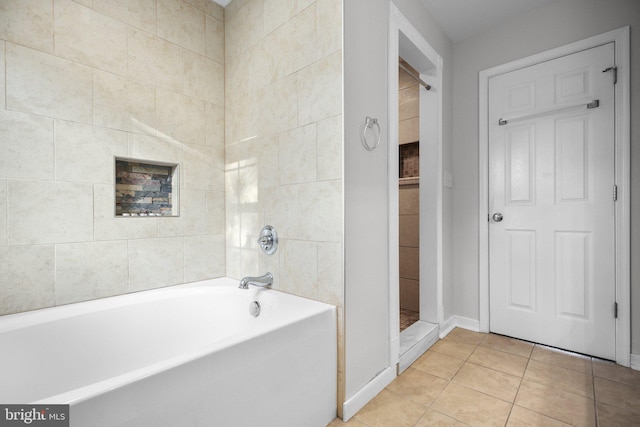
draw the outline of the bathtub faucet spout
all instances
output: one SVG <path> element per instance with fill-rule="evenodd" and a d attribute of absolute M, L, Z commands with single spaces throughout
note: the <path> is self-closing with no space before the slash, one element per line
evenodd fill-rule
<path fill-rule="evenodd" d="M 269 271 L 265 275 L 257 277 L 246 277 L 241 280 L 239 286 L 240 289 L 248 289 L 250 285 L 261 287 L 268 287 L 272 285 L 273 281 L 273 276 Z"/>

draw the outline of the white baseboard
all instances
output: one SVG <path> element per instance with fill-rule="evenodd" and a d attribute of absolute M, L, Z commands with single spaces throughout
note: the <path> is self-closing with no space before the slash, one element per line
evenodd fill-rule
<path fill-rule="evenodd" d="M 385 369 L 362 388 L 353 396 L 343 403 L 343 421 L 346 422 L 396 378 L 396 365 Z"/>
<path fill-rule="evenodd" d="M 640 355 L 631 354 L 630 357 L 630 366 L 632 369 L 640 371 Z"/>
<path fill-rule="evenodd" d="M 479 332 L 480 328 L 480 325 L 478 320 L 471 319 L 460 316 L 456 316 L 454 315 L 445 320 L 440 327 L 440 338 L 443 338 L 451 332 L 454 328 L 458 327 L 476 332 Z"/>

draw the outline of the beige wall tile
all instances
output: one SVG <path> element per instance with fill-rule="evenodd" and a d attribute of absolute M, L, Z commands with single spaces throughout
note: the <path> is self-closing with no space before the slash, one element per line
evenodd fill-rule
<path fill-rule="evenodd" d="M 26 311 L 54 305 L 55 274 L 54 269 L 55 262 L 54 257 L 54 245 L 28 246 L 18 246 L 0 247 L 0 315 Z"/>
<path fill-rule="evenodd" d="M 157 32 L 158 36 L 202 55 L 205 55 L 205 16 L 204 12 L 189 4 L 181 0 L 158 0 L 157 5 Z"/>
<path fill-rule="evenodd" d="M 343 143 L 342 133 L 343 129 L 342 124 L 342 115 L 338 115 L 321 121 L 317 123 L 317 180 L 341 179 L 342 174 L 342 141 Z"/>
<path fill-rule="evenodd" d="M 257 92 L 257 95 L 255 107 L 258 113 L 256 117 L 257 123 L 258 135 L 263 136 L 271 136 L 294 128 L 298 126 L 298 109 L 299 103 L 303 101 L 298 98 L 296 90 L 296 75 L 292 75 L 262 89 Z"/>
<path fill-rule="evenodd" d="M 278 157 L 278 142 L 277 137 L 248 140 L 227 147 L 225 153 L 225 170 L 230 173 L 236 173 L 237 179 L 228 182 L 227 188 L 229 197 L 239 203 L 252 203 L 258 200 L 258 190 L 275 187 L 279 184 Z"/>
<path fill-rule="evenodd" d="M 156 93 L 152 87 L 144 86 L 130 79 L 101 71 L 94 71 L 93 101 L 93 125 L 139 133 L 155 135 L 157 133 L 156 126 Z"/>
<path fill-rule="evenodd" d="M 115 217 L 115 190 L 114 185 L 95 184 L 94 187 L 94 239 L 98 241 L 107 240 L 150 238 L 157 236 L 158 222 L 159 218 L 143 217 L 132 218 L 120 217 Z"/>
<path fill-rule="evenodd" d="M 221 21 L 222 22 L 224 22 L 225 18 L 225 10 L 223 7 L 216 3 L 212 1 L 207 1 L 205 6 L 205 10 L 207 14 Z"/>
<path fill-rule="evenodd" d="M 318 257 L 317 244 L 314 242 L 281 239 L 279 243 L 280 269 L 280 273 L 278 289 L 293 294 L 314 299 L 318 299 L 318 290 L 317 261 Z"/>
<path fill-rule="evenodd" d="M 93 185 L 87 184 L 35 181 L 25 181 L 9 181 L 8 190 L 8 244 L 15 245 L 57 243 L 87 241 L 93 239 Z"/>
<path fill-rule="evenodd" d="M 128 287 L 128 246 L 126 240 L 114 241 L 77 243 L 56 245 L 56 288 L 55 295 L 56 305 L 64 304 L 104 297 L 125 293 Z"/>
<path fill-rule="evenodd" d="M 0 108 L 5 108 L 6 104 L 6 95 L 5 97 L 6 92 L 5 65 L 5 42 L 0 39 Z"/>
<path fill-rule="evenodd" d="M 185 278 L 185 282 L 188 282 L 218 277 L 223 277 L 225 274 L 225 246 L 224 235 L 207 235 L 203 236 L 191 236 L 185 237 L 184 260 Z"/>
<path fill-rule="evenodd" d="M 79 4 L 85 5 L 85 6 L 89 7 L 93 7 L 93 0 L 72 0 Z"/>
<path fill-rule="evenodd" d="M 180 143 L 197 144 L 206 144 L 206 107 L 203 101 L 190 96 L 160 89 L 158 92 L 158 130 L 160 135 L 169 138 L 171 138 Z"/>
<path fill-rule="evenodd" d="M 314 62 L 317 58 L 316 15 L 316 9 L 314 5 L 305 9 L 270 33 L 270 29 L 266 31 L 267 35 L 262 46 L 268 60 L 267 65 L 271 83 L 298 71 Z M 265 26 L 270 21 L 265 17 Z M 267 5 L 265 2 L 265 14 Z"/>
<path fill-rule="evenodd" d="M 405 278 L 399 278 L 400 296 L 400 307 L 410 311 L 419 312 L 419 281 Z"/>
<path fill-rule="evenodd" d="M 114 156 L 126 157 L 128 152 L 128 138 L 125 132 L 95 127 L 87 125 L 61 121 L 55 121 L 55 146 L 56 180 L 61 181 L 83 182 L 107 184 L 114 184 Z"/>
<path fill-rule="evenodd" d="M 126 24 L 69 0 L 54 0 L 55 46 L 56 54 L 68 59 L 105 70 L 120 74 L 125 74 L 127 67 L 127 28 Z"/>
<path fill-rule="evenodd" d="M 276 188 L 273 199 L 267 202 L 266 211 L 266 222 L 272 224 L 282 224 L 279 231 L 283 238 L 291 238 L 305 240 L 332 242 L 338 243 L 342 241 L 342 213 L 341 180 L 336 180 L 283 186 Z"/>
<path fill-rule="evenodd" d="M 0 179 L 0 246 L 7 246 L 7 180 L 3 179 Z"/>
<path fill-rule="evenodd" d="M 318 260 L 317 264 L 318 276 L 318 300 L 341 307 L 343 307 L 344 303 L 343 274 L 344 274 L 343 265 L 343 245 L 340 243 L 333 243 L 317 242 L 318 254 Z"/>
<path fill-rule="evenodd" d="M 419 86 L 415 84 L 399 91 L 399 120 L 402 121 L 414 118 L 419 117 Z M 415 122 L 418 123 L 418 129 L 419 127 L 419 122 Z"/>
<path fill-rule="evenodd" d="M 185 51 L 183 55 L 184 63 L 183 89 L 185 94 L 201 100 L 222 106 L 224 105 L 224 67 L 219 63 L 200 55 L 191 52 Z"/>
<path fill-rule="evenodd" d="M 193 145 L 185 147 L 184 152 L 184 156 L 183 181 L 182 188 L 203 190 L 216 191 L 222 191 L 224 188 L 224 149 L 221 147 L 214 147 Z"/>
<path fill-rule="evenodd" d="M 340 114 L 342 107 L 342 54 L 340 50 L 316 62 L 298 73 L 297 85 L 297 89 L 299 101 L 299 110 L 298 123 L 302 125 L 320 120 Z"/>
<path fill-rule="evenodd" d="M 207 234 L 220 235 L 225 233 L 225 194 L 223 190 L 219 191 L 210 191 L 206 192 L 206 199 L 205 232 Z"/>
<path fill-rule="evenodd" d="M 401 186 L 399 190 L 399 215 L 419 215 L 419 186 Z"/>
<path fill-rule="evenodd" d="M 92 117 L 92 109 L 91 100 L 92 88 L 91 69 L 82 65 L 44 53 L 12 44 L 7 42 L 6 49 L 6 103 L 8 109 L 16 110 L 56 118 L 86 123 L 91 123 Z"/>
<path fill-rule="evenodd" d="M 417 248 L 420 246 L 419 235 L 419 215 L 400 215 L 399 220 L 399 242 L 400 246 L 410 247 Z"/>
<path fill-rule="evenodd" d="M 206 145 L 224 147 L 225 143 L 225 113 L 224 108 L 225 107 L 209 103 L 205 103 L 205 116 L 206 124 L 205 122 L 206 136 Z"/>
<path fill-rule="evenodd" d="M 206 57 L 221 64 L 224 64 L 225 49 L 224 40 L 224 23 L 220 19 L 207 15 L 206 18 Z"/>
<path fill-rule="evenodd" d="M 179 199 L 180 209 L 180 216 L 167 218 L 158 218 L 158 235 L 162 237 L 167 236 L 175 236 L 200 235 L 205 233 L 206 211 L 206 194 L 204 191 L 190 190 L 181 190 Z"/>
<path fill-rule="evenodd" d="M 177 284 L 184 282 L 184 237 L 170 237 L 166 238 L 129 240 L 128 244 L 129 258 L 129 290 L 134 291 L 148 289 Z"/>
<path fill-rule="evenodd" d="M 238 55 L 249 49 L 261 40 L 265 36 L 264 25 L 263 1 L 233 1 L 225 10 L 225 55 L 227 61 L 233 56 Z"/>
<path fill-rule="evenodd" d="M 182 143 L 169 138 L 162 138 L 153 136 L 134 134 L 128 134 L 129 143 L 128 156 L 135 159 L 172 163 L 173 164 L 182 164 L 183 158 Z"/>
<path fill-rule="evenodd" d="M 342 45 L 342 17 L 343 9 L 342 4 L 343 0 L 316 0 L 317 16 L 317 22 L 316 26 L 318 34 L 317 35 L 318 50 L 317 53 L 319 59 L 341 49 Z"/>
<path fill-rule="evenodd" d="M 419 280 L 420 276 L 419 265 L 419 248 L 401 247 L 399 249 L 400 266 L 399 264 L 399 273 L 401 278 L 413 279 L 414 280 Z"/>
<path fill-rule="evenodd" d="M 226 145 L 230 145 L 237 142 L 252 139 L 258 137 L 258 133 L 259 129 L 262 125 L 259 119 L 260 108 L 257 101 L 258 97 L 258 93 L 254 93 L 247 97 L 241 97 L 237 99 L 227 99 L 225 106 L 225 135 Z"/>
<path fill-rule="evenodd" d="M 46 180 L 53 180 L 54 153 L 53 140 L 53 120 L 43 117 L 4 110 L 0 110 L 0 178 L 8 178 Z"/>
<path fill-rule="evenodd" d="M 46 52 L 53 52 L 53 2 L 49 1 L 35 0 L 4 0 L 0 2 L 0 39 L 6 40 Z"/>
<path fill-rule="evenodd" d="M 399 122 L 399 144 L 402 144 L 419 141 L 420 137 L 419 122 L 419 118 L 412 118 L 414 119 L 409 119 Z"/>
<path fill-rule="evenodd" d="M 281 26 L 314 3 L 315 0 L 264 0 L 264 10 L 265 32 L 267 34 Z"/>
<path fill-rule="evenodd" d="M 316 169 L 317 160 L 316 151 L 316 125 L 312 124 L 304 127 L 296 128 L 290 131 L 279 134 L 278 139 L 279 144 L 278 149 L 278 154 L 279 184 L 284 185 L 315 181 L 317 176 Z"/>
<path fill-rule="evenodd" d="M 183 61 L 182 57 L 183 51 L 179 46 L 145 32 L 129 27 L 128 32 L 128 76 L 140 83 L 153 85 L 178 92 L 182 90 Z"/>
<path fill-rule="evenodd" d="M 156 30 L 156 0 L 138 0 L 134 1 L 128 0 L 98 0 L 93 6 L 94 9 L 114 18 L 150 33 L 155 34 Z"/>

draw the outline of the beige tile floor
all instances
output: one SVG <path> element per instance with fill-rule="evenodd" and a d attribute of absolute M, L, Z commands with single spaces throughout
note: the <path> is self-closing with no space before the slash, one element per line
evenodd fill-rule
<path fill-rule="evenodd" d="M 347 424 L 336 418 L 328 427 L 352 426 L 356 427 L 499 426 L 584 426 L 613 427 L 640 426 L 640 372 L 618 366 L 613 363 L 497 335 L 476 333 L 462 329 L 455 329 L 446 337 L 438 342 L 361 410 Z"/>

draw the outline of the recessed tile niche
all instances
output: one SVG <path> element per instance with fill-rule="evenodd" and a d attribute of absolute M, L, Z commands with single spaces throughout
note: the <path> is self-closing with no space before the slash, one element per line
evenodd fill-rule
<path fill-rule="evenodd" d="M 179 216 L 178 181 L 178 164 L 172 164 L 153 162 L 143 160 L 115 158 L 115 216 L 120 217 L 140 217 Z"/>

